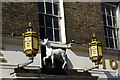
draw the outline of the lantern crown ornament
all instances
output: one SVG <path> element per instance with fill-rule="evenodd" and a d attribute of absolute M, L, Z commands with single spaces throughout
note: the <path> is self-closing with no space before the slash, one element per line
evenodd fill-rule
<path fill-rule="evenodd" d="M 33 31 L 32 23 L 30 22 L 29 21 L 28 27 L 25 33 L 23 33 L 23 37 L 24 37 L 23 41 L 24 53 L 27 55 L 25 56 L 30 56 L 28 57 L 33 56 L 34 58 L 34 55 L 35 57 L 38 52 L 38 34 L 37 33 Z"/>
<path fill-rule="evenodd" d="M 100 64 L 100 62 L 103 56 L 102 53 L 102 43 L 100 42 L 96 39 L 96 35 L 94 33 L 91 41 L 89 44 L 89 56 L 93 63 L 94 61 L 96 65 L 97 64 Z"/>
<path fill-rule="evenodd" d="M 27 24 L 30 26 L 32 26 L 32 23 L 30 22 Z"/>

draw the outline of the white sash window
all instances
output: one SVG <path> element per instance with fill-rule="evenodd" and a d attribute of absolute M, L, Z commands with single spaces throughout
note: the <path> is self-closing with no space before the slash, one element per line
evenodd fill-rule
<path fill-rule="evenodd" d="M 117 24 L 117 17 L 118 19 L 117 14 L 118 14 L 117 11 L 117 7 L 118 9 L 117 5 L 111 4 L 105 3 L 107 4 L 102 4 L 102 10 L 103 18 L 104 26 L 105 36 L 106 46 L 107 48 L 118 49 L 118 40 L 119 42 L 118 32 L 119 28 Z"/>
<path fill-rule="evenodd" d="M 39 15 L 39 21 L 40 25 L 39 23 L 40 29 L 40 38 L 42 39 L 47 38 L 51 41 L 61 42 L 65 43 L 66 41 L 65 37 L 65 33 L 64 18 L 63 3 L 63 1 L 61 0 L 45 0 L 43 1 L 38 3 Z"/>

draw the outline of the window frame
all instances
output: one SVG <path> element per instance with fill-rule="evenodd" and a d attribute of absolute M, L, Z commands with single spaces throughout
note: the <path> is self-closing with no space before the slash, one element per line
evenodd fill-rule
<path fill-rule="evenodd" d="M 42 14 L 42 12 L 38 12 L 39 15 L 43 15 L 44 16 L 44 20 L 46 15 L 47 16 L 51 16 L 52 18 L 52 27 L 51 28 L 53 32 L 53 37 L 54 35 L 53 39 L 54 40 L 50 42 L 55 42 L 59 43 L 63 42 L 61 43 L 66 43 L 66 38 L 65 31 L 65 27 L 64 14 L 63 1 L 64 0 L 58 0 L 59 2 L 58 6 L 59 4 L 59 11 L 58 15 L 54 15 L 55 11 L 54 13 L 54 6 L 53 5 L 56 3 L 52 3 L 55 1 L 54 0 L 50 0 L 52 1 L 51 5 L 52 4 L 52 10 L 52 14 L 46 13 L 46 4 L 45 6 L 46 2 L 46 1 L 50 2 L 47 0 L 42 1 L 44 2 L 44 9 L 45 7 L 44 11 L 45 10 Z M 57 28 L 56 28 L 53 26 L 54 20 L 53 18 L 58 18 L 59 19 L 58 22 L 59 27 Z M 53 31 L 58 30 L 59 30 L 59 41 L 56 41 L 55 38 L 55 32 Z M 48 26 L 45 25 L 43 26 L 38 26 L 41 28 L 42 27 L 46 28 Z M 45 20 L 43 21 L 46 22 Z M 46 31 L 45 33 L 47 33 Z"/>

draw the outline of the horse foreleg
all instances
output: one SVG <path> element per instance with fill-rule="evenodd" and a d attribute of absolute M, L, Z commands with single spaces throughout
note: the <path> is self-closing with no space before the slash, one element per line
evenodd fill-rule
<path fill-rule="evenodd" d="M 44 65 L 46 65 L 45 59 L 47 58 L 45 57 L 44 56 L 43 61 Z"/>
<path fill-rule="evenodd" d="M 43 58 L 43 62 L 45 66 L 46 64 L 45 60 L 49 58 L 49 55 L 47 55 L 47 56 Z"/>
<path fill-rule="evenodd" d="M 52 68 L 54 68 L 54 55 L 51 56 L 52 64 Z"/>
<path fill-rule="evenodd" d="M 67 63 L 65 56 L 66 55 L 62 55 L 63 60 L 64 62 L 62 66 L 63 70 L 65 67 L 65 66 Z"/>

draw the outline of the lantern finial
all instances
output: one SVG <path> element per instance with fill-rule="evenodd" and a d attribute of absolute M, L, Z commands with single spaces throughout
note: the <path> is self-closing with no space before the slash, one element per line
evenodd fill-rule
<path fill-rule="evenodd" d="M 33 29 L 31 21 L 30 23 L 29 21 L 27 31 L 32 31 Z"/>
<path fill-rule="evenodd" d="M 92 39 L 92 41 L 96 41 L 96 39 L 97 41 L 96 36 L 94 32 Z"/>
<path fill-rule="evenodd" d="M 93 33 L 93 37 L 96 37 L 95 33 L 94 35 Z"/>
<path fill-rule="evenodd" d="M 32 26 L 32 23 L 30 21 L 28 25 L 31 26 Z"/>

